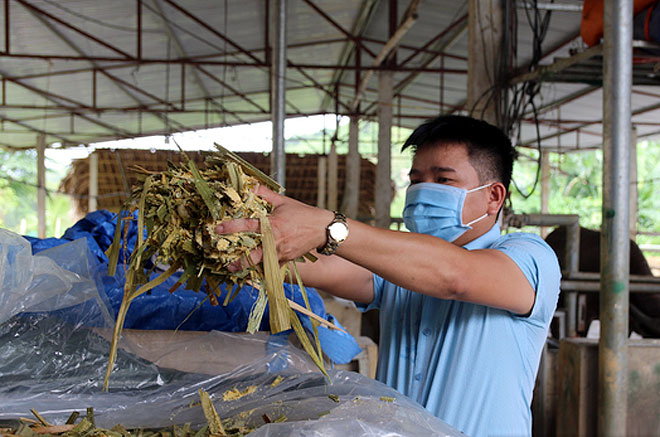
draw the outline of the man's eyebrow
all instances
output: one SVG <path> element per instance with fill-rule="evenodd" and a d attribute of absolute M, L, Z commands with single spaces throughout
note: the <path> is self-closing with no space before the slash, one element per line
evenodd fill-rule
<path fill-rule="evenodd" d="M 432 168 L 431 166 L 431 171 L 435 173 L 438 172 L 456 172 L 456 170 L 450 167 L 443 167 L 433 166 Z"/>
<path fill-rule="evenodd" d="M 430 169 L 432 173 L 449 172 L 456 173 L 456 170 L 450 167 L 444 167 L 434 166 Z M 417 175 L 422 173 L 423 172 L 417 169 L 413 168 L 409 171 L 409 176 L 412 175 Z"/>

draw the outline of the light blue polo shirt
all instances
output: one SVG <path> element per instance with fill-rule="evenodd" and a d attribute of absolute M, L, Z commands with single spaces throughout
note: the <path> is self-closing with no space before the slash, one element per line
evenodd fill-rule
<path fill-rule="evenodd" d="M 490 231 L 464 246 L 468 250 L 487 248 L 501 250 L 516 262 L 536 292 L 535 304 L 529 316 L 519 316 L 507 311 L 470 303 L 434 298 L 399 287 L 374 274 L 374 301 L 368 305 L 358 305 L 361 310 L 380 308 L 380 335 L 377 379 L 419 402 L 434 415 L 470 436 L 531 436 L 531 401 L 541 354 L 557 303 L 561 275 L 557 257 L 551 248 L 536 234 L 517 233 L 501 236 L 497 223 Z M 474 275 L 482 274 L 477 264 L 472 269 Z"/>

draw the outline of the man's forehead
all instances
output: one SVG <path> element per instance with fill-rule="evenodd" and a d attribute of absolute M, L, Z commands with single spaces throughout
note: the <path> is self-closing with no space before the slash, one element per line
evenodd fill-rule
<path fill-rule="evenodd" d="M 476 171 L 469 158 L 468 149 L 464 144 L 458 143 L 438 143 L 434 144 L 428 144 L 421 148 L 418 148 L 412 162 L 410 174 L 413 175 L 424 172 L 428 172 L 433 174 L 442 173 L 448 173 L 466 175 Z"/>
<path fill-rule="evenodd" d="M 447 143 L 439 143 L 441 144 L 430 145 L 420 148 L 418 148 L 413 159 L 413 167 L 420 167 L 451 168 L 455 170 L 456 166 L 469 161 L 468 149 L 463 144 Z"/>

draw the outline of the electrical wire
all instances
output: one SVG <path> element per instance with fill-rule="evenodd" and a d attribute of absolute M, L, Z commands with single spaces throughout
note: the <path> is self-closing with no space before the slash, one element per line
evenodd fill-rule
<path fill-rule="evenodd" d="M 133 27 L 110 24 L 94 18 L 74 11 L 63 6 L 58 2 L 53 1 L 49 0 L 42 0 L 42 1 L 75 17 L 83 20 L 89 22 L 108 28 L 123 31 L 134 33 L 137 32 L 137 29 Z M 164 31 L 159 29 L 148 29 L 142 28 L 141 32 L 160 34 L 164 33 Z"/>
<path fill-rule="evenodd" d="M 514 147 L 522 131 L 522 125 L 523 115 L 531 108 L 533 114 L 536 134 L 536 149 L 538 153 L 536 174 L 531 189 L 525 193 L 512 177 L 512 183 L 517 192 L 525 199 L 529 198 L 535 191 L 540 180 L 541 158 L 542 153 L 540 127 L 538 120 L 538 112 L 535 100 L 539 96 L 541 88 L 541 82 L 535 80 L 509 87 L 509 99 L 499 98 L 501 104 L 496 106 L 495 113 L 497 123 L 514 142 Z M 538 0 L 531 0 L 525 3 L 525 15 L 529 26 L 532 32 L 532 56 L 527 71 L 534 71 L 543 57 L 542 44 L 547 34 L 551 17 L 551 11 L 541 12 L 538 7 Z M 517 40 L 518 18 L 514 10 L 512 14 L 511 26 L 507 31 L 516 32 L 510 40 L 511 58 L 503 56 L 497 60 L 500 73 L 510 71 L 510 66 L 507 62 L 516 65 L 517 53 Z M 477 99 L 469 110 L 470 116 L 484 102 L 480 115 L 482 119 L 502 88 L 502 84 L 491 82 L 495 84 L 485 90 Z M 485 42 L 485 37 L 482 30 L 481 39 Z M 484 60 L 488 55 L 484 53 Z"/>

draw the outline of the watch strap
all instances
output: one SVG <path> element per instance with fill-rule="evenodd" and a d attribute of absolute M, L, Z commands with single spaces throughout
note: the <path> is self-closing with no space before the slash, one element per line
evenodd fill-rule
<path fill-rule="evenodd" d="M 325 245 L 317 249 L 317 252 L 323 255 L 327 255 L 328 256 L 334 254 L 339 246 L 344 240 L 339 241 L 332 237 L 330 232 L 330 228 L 333 224 L 338 223 L 342 223 L 347 226 L 346 216 L 339 211 L 334 211 L 335 217 L 326 228 L 326 237 L 327 239 Z"/>

